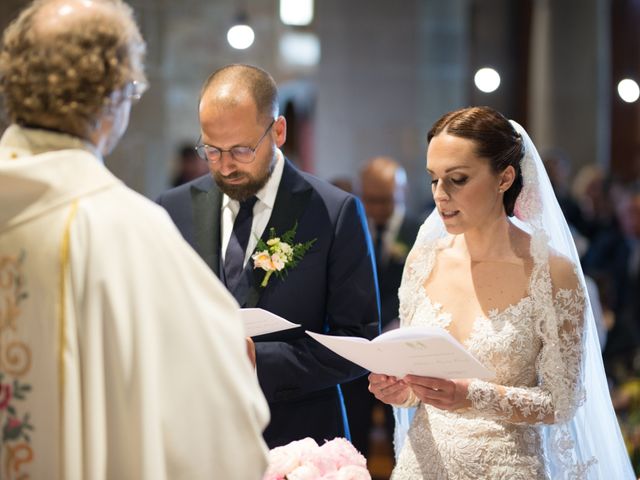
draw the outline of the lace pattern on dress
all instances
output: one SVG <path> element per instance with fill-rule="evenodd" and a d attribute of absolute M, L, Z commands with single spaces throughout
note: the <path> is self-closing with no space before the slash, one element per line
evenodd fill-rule
<path fill-rule="evenodd" d="M 475 408 L 449 413 L 423 404 L 414 409 L 395 408 L 396 424 L 395 444 L 398 461 L 392 479 L 499 478 L 547 478 L 556 479 L 635 478 L 624 445 L 610 400 L 594 323 L 575 246 L 541 159 L 526 130 L 512 120 L 512 125 L 523 140 L 524 154 L 521 164 L 523 188 L 516 202 L 514 224 L 531 235 L 530 253 L 534 261 L 534 270 L 531 275 L 529 298 L 505 312 L 493 312 L 477 320 L 466 346 L 475 356 L 496 371 L 494 382 L 478 383 L 472 386 L 470 395 L 475 398 Z M 399 293 L 402 326 L 424 322 L 438 324 L 446 322 L 446 311 L 423 300 L 420 280 L 431 272 L 438 243 L 448 236 L 441 217 L 434 211 L 423 224 L 408 259 Z M 568 259 L 578 273 L 577 284 L 566 291 L 564 281 L 554 287 L 550 271 L 550 255 L 555 269 L 556 258 Z M 516 413 L 528 422 L 518 423 L 511 421 Z M 511 350 L 497 351 L 492 340 Z M 542 424 L 539 415 L 556 423 Z M 484 462 L 478 458 L 491 449 Z M 508 411 L 500 420 L 500 411 Z M 511 359 L 519 360 L 510 366 Z"/>
<path fill-rule="evenodd" d="M 496 383 L 475 380 L 470 384 L 468 397 L 474 406 L 465 416 L 474 415 L 474 421 L 489 420 L 496 421 L 503 425 L 522 425 L 521 438 L 531 435 L 528 429 L 554 421 L 553 428 L 545 427 L 545 448 L 543 452 L 538 431 L 538 446 L 541 457 L 553 456 L 555 463 L 563 467 L 562 478 L 584 478 L 592 461 L 582 464 L 576 462 L 573 453 L 574 443 L 565 423 L 586 398 L 580 380 L 582 353 L 582 322 L 585 305 L 585 293 L 579 287 L 573 290 L 559 289 L 554 294 L 549 265 L 549 250 L 544 232 L 539 230 L 533 233 L 531 240 L 531 253 L 534 259 L 534 265 L 529 284 L 529 295 L 502 312 L 492 311 L 487 318 L 479 317 L 475 323 L 467 347 L 482 361 L 493 367 L 497 374 Z M 418 245 L 413 250 L 404 273 L 403 283 L 399 293 L 401 326 L 420 324 L 419 318 L 429 318 L 429 324 L 447 328 L 452 318 L 438 303 L 432 303 L 424 290 L 423 284 L 433 269 L 438 249 L 452 241 L 450 237 Z M 431 422 L 434 414 L 443 416 L 443 412 L 428 406 Z M 517 328 L 503 338 L 495 331 L 505 332 L 510 328 Z M 424 420 L 421 406 L 414 422 Z M 403 478 L 400 473 L 404 467 L 400 467 L 394 478 Z M 533 323 L 517 329 L 527 319 Z M 491 438 L 488 442 L 495 444 L 497 438 Z M 409 439 L 418 433 L 410 431 Z M 418 442 L 411 442 L 412 451 Z M 476 448 L 482 442 L 478 438 Z M 456 416 L 459 412 L 446 414 Z M 532 473 L 529 478 L 538 478 Z"/>
<path fill-rule="evenodd" d="M 470 384 L 468 396 L 476 410 L 488 414 L 495 418 L 506 418 L 515 423 L 543 423 L 552 415 L 555 421 L 561 422 L 571 417 L 572 412 L 584 401 L 584 394 L 577 380 L 580 372 L 581 340 L 577 323 L 584 307 L 584 293 L 579 290 L 558 290 L 554 300 L 555 313 L 560 325 L 570 324 L 571 328 L 563 332 L 553 344 L 543 343 L 536 368 L 540 387 L 527 388 L 503 387 L 505 393 L 500 393 L 498 385 L 476 379 Z M 557 384 L 561 391 L 554 391 L 549 388 Z M 558 350 L 559 356 L 547 350 Z M 560 360 L 558 363 L 548 363 L 552 361 Z M 544 332 L 546 328 L 542 327 L 540 331 Z"/>

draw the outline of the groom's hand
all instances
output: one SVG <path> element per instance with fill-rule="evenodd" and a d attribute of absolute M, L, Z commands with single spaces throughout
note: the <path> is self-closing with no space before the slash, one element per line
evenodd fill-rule
<path fill-rule="evenodd" d="M 255 345 L 251 337 L 246 337 L 247 352 L 249 359 L 251 363 L 254 368 L 256 367 L 256 356 Z"/>
<path fill-rule="evenodd" d="M 380 374 L 371 373 L 369 376 L 369 391 L 382 402 L 394 405 L 401 405 L 405 403 L 409 397 L 410 393 L 410 387 L 403 381 L 391 376 Z"/>

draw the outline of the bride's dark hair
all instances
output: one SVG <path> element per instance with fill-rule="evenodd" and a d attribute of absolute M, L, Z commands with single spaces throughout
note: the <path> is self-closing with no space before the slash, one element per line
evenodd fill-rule
<path fill-rule="evenodd" d="M 503 202 L 507 216 L 513 216 L 515 203 L 523 185 L 520 163 L 524 153 L 522 139 L 507 119 L 499 112 L 489 107 L 482 106 L 478 107 L 470 107 L 449 112 L 436 121 L 428 133 L 427 139 L 429 143 L 433 137 L 443 132 L 458 137 L 472 140 L 476 146 L 475 151 L 478 156 L 488 159 L 493 171 L 497 173 L 501 172 L 510 165 L 515 169 L 516 174 L 514 182 L 504 194 Z"/>

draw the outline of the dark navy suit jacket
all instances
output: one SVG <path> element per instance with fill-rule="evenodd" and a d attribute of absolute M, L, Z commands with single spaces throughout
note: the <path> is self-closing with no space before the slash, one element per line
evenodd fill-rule
<path fill-rule="evenodd" d="M 252 261 L 248 262 L 246 272 L 247 289 L 238 301 L 242 307 L 260 307 L 298 324 L 302 327 L 255 338 L 258 379 L 271 409 L 271 421 L 264 434 L 270 448 L 309 436 L 321 443 L 336 436 L 349 436 L 339 384 L 364 374 L 364 370 L 330 351 L 305 334 L 305 330 L 323 333 L 374 338 L 379 332 L 379 306 L 372 249 L 363 208 L 358 199 L 317 178 L 299 171 L 286 160 L 271 217 L 263 236 L 265 240 L 271 227 L 280 235 L 297 224 L 295 243 L 317 240 L 297 266 L 283 279 L 272 276 L 265 288 L 259 287 L 265 271 L 252 268 Z M 220 277 L 220 217 L 222 194 L 209 174 L 162 194 L 158 201 L 168 212 L 183 235 L 216 274 Z"/>

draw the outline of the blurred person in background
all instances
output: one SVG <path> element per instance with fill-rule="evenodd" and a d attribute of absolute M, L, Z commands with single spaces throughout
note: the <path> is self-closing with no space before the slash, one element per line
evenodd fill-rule
<path fill-rule="evenodd" d="M 335 186 L 348 193 L 353 193 L 354 189 L 353 187 L 353 183 L 350 177 L 344 176 L 340 176 L 334 178 L 330 180 L 330 183 Z"/>
<path fill-rule="evenodd" d="M 542 158 L 544 166 L 561 209 L 567 221 L 580 258 L 587 252 L 589 245 L 589 239 L 585 236 L 589 231 L 590 225 L 585 221 L 581 209 L 569 187 L 570 183 L 571 165 L 567 154 L 558 148 L 546 151 Z M 606 341 L 607 333 L 607 319 L 613 313 L 609 310 L 603 311 L 600 299 L 599 289 L 595 281 L 585 274 L 585 280 L 601 347 L 603 349 Z"/>
<path fill-rule="evenodd" d="M 572 195 L 580 208 L 583 221 L 583 235 L 590 241 L 592 240 L 604 230 L 607 230 L 615 225 L 613 202 L 610 196 L 610 182 L 600 166 L 594 165 L 584 165 L 577 173 L 573 181 L 571 188 Z"/>
<path fill-rule="evenodd" d="M 565 152 L 559 149 L 552 149 L 547 151 L 542 155 L 542 159 L 560 207 L 570 227 L 577 229 L 580 234 L 585 235 L 585 226 L 580 207 L 574 198 L 569 187 L 571 174 L 571 163 L 570 159 Z"/>
<path fill-rule="evenodd" d="M 407 178 L 405 169 L 392 157 L 380 156 L 369 159 L 360 171 L 359 184 L 360 194 L 364 205 L 370 232 L 373 241 L 380 298 L 382 331 L 398 327 L 399 304 L 398 292 L 407 255 L 416 237 L 421 222 L 409 215 L 406 210 Z M 346 405 L 354 444 L 366 457 L 369 449 L 369 439 L 372 426 L 372 414 L 374 405 L 379 402 L 368 392 L 368 379 L 364 377 L 343 385 Z M 389 440 L 393 437 L 393 417 L 391 408 L 385 404 L 385 425 Z"/>
<path fill-rule="evenodd" d="M 176 187 L 209 173 L 207 162 L 202 159 L 197 153 L 192 144 L 188 143 L 183 143 L 178 149 L 174 167 L 175 172 L 171 183 L 172 187 Z"/>
<path fill-rule="evenodd" d="M 397 295 L 407 254 L 417 235 L 420 225 L 419 221 L 408 214 L 406 207 L 407 183 L 407 175 L 405 170 L 394 158 L 381 156 L 373 158 L 366 162 L 360 173 L 360 194 L 363 202 L 374 247 L 380 293 L 382 330 L 393 328 L 392 322 L 398 319 L 399 300 Z"/>
<path fill-rule="evenodd" d="M 633 363 L 634 354 L 640 349 L 640 293 L 639 273 L 640 257 L 640 184 L 636 182 L 631 184 L 614 184 L 612 188 L 612 197 L 615 211 L 616 227 L 602 231 L 595 237 L 583 259 L 584 269 L 598 284 L 602 291 L 604 306 L 610 308 L 614 314 L 613 327 L 609 333 L 604 355 L 608 371 L 615 379 L 620 380 L 629 375 L 638 375 L 637 367 Z"/>

